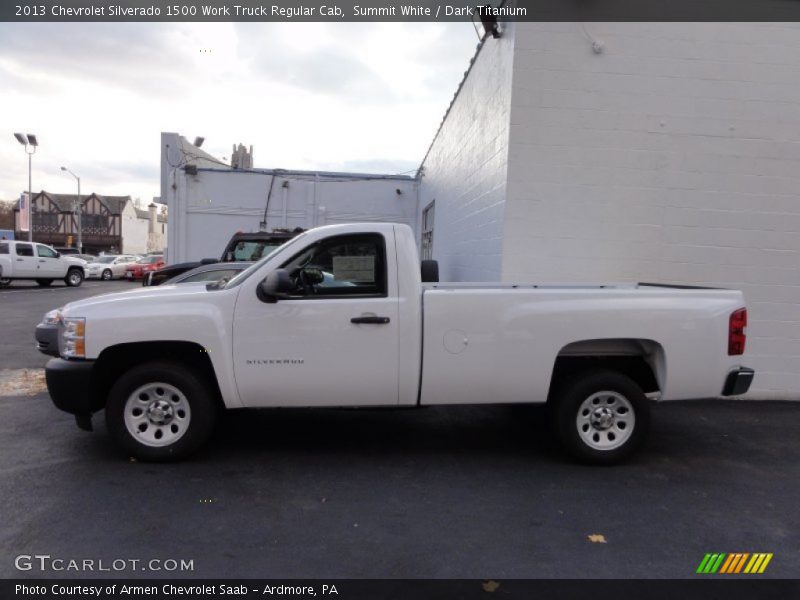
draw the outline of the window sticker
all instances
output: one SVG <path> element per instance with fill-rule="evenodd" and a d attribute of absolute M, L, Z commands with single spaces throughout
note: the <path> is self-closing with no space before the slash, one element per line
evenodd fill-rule
<path fill-rule="evenodd" d="M 333 271 L 334 279 L 338 281 L 345 281 L 371 283 L 375 282 L 375 256 L 335 256 L 333 259 Z"/>

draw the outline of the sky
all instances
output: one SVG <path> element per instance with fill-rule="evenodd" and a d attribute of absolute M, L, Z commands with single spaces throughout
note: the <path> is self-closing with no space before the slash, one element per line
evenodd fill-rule
<path fill-rule="evenodd" d="M 138 197 L 147 203 L 159 193 L 160 131 L 179 132 L 192 142 L 195 136 L 205 136 L 204 150 L 229 161 L 233 144 L 254 145 L 254 167 L 394 173 L 413 171 L 420 164 L 479 42 L 472 24 L 468 23 L 210 23 L 160 24 L 150 23 L 0 24 L 0 199 L 16 199 L 28 186 L 28 159 L 13 132 L 35 133 L 40 144 L 33 158 L 33 189 L 74 194 L 77 182 L 59 168 L 65 166 L 81 177 L 81 192 Z"/>

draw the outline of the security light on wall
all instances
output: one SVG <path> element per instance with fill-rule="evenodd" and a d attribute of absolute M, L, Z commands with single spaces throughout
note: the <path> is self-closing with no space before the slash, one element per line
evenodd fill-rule
<path fill-rule="evenodd" d="M 14 133 L 14 135 L 18 142 L 23 145 L 28 145 L 28 140 L 25 134 L 19 133 Z"/>
<path fill-rule="evenodd" d="M 35 147 L 38 146 L 38 142 L 35 135 L 28 133 L 27 136 L 28 142 L 30 145 Z"/>
<path fill-rule="evenodd" d="M 204 141 L 204 137 L 196 136 L 194 142 L 194 146 L 199 148 L 200 147 L 201 147 Z"/>

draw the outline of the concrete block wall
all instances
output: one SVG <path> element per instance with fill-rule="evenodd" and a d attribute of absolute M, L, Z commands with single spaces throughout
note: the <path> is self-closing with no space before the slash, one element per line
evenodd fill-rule
<path fill-rule="evenodd" d="M 516 26 L 502 270 L 503 280 L 574 281 L 655 281 L 731 287 L 744 290 L 750 311 L 746 362 L 758 371 L 751 397 L 800 398 L 800 26 L 792 24 L 720 23 L 564 23 L 526 23 Z M 603 53 L 593 53 L 592 39 L 603 42 Z"/>
<path fill-rule="evenodd" d="M 508 133 L 513 52 L 514 28 L 509 24 L 502 39 L 486 39 L 453 102 L 422 164 L 422 175 L 419 186 L 419 215 L 435 199 L 435 225 L 433 239 L 433 258 L 439 261 L 441 280 L 446 281 L 496 281 L 501 277 L 503 227 L 507 177 Z"/>

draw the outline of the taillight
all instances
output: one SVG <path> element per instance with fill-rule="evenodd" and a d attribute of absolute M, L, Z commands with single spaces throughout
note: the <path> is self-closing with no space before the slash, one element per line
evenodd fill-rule
<path fill-rule="evenodd" d="M 729 321 L 728 355 L 742 355 L 745 351 L 747 316 L 747 308 L 742 308 L 731 313 Z"/>

